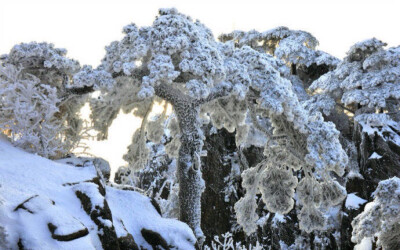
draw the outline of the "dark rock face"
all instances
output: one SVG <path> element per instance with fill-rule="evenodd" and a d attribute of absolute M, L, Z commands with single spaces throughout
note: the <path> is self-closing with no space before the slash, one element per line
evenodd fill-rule
<path fill-rule="evenodd" d="M 365 180 L 361 183 L 361 187 L 358 185 L 352 185 L 351 187 L 359 186 L 359 191 L 362 198 L 369 200 L 371 199 L 370 195 L 376 188 L 379 182 L 379 181 L 387 179 L 395 176 L 400 177 L 400 147 L 390 141 L 386 141 L 376 133 L 373 136 L 363 132 L 361 125 L 356 125 L 354 137 L 354 140 L 358 146 L 358 155 L 360 171 Z M 370 159 L 370 156 L 375 152 L 383 157 L 379 159 Z"/>
<path fill-rule="evenodd" d="M 271 213 L 269 215 L 267 221 L 262 228 L 257 231 L 257 237 L 264 245 L 271 246 L 272 249 L 280 249 L 280 241 L 284 242 L 286 245 L 290 246 L 295 242 L 296 236 L 300 234 L 300 230 L 298 228 L 298 221 L 297 217 L 296 208 L 295 208 L 288 213 L 288 214 L 284 216 L 284 221 L 280 222 L 274 220 L 275 214 Z"/>
<path fill-rule="evenodd" d="M 292 65 L 292 74 L 298 75 L 305 85 L 306 89 L 310 86 L 313 81 L 317 79 L 324 74 L 333 69 L 326 64 L 318 65 L 314 63 L 309 66 L 302 65 L 296 66 L 297 65 Z"/>
<path fill-rule="evenodd" d="M 223 191 L 226 185 L 224 179 L 231 173 L 231 163 L 229 159 L 232 158 L 236 150 L 235 139 L 234 135 L 229 133 L 224 128 L 215 134 L 207 136 L 203 149 L 207 150 L 207 156 L 202 158 L 202 176 L 205 181 L 205 189 L 202 195 L 202 220 L 201 222 L 203 231 L 206 237 L 206 245 L 208 245 L 215 235 L 219 235 L 231 231 L 233 216 L 233 206 L 236 201 L 235 197 L 230 197 L 231 199 L 227 203 L 225 200 L 225 195 Z"/>
<path fill-rule="evenodd" d="M 217 130 L 217 133 L 210 133 L 211 125 L 205 128 L 206 138 L 203 149 L 207 150 L 207 156 L 202 158 L 202 176 L 206 184 L 205 189 L 202 195 L 202 228 L 206 238 L 205 245 L 211 245 L 214 236 L 218 236 L 227 232 L 231 232 L 233 228 L 237 226 L 234 209 L 234 205 L 244 194 L 241 184 L 241 178 L 240 173 L 232 173 L 232 165 L 237 165 L 241 168 L 237 171 L 243 171 L 243 167 L 242 160 L 247 162 L 248 166 L 252 167 L 259 163 L 263 158 L 263 149 L 255 147 L 244 148 L 242 152 L 236 147 L 235 138 L 235 133 L 230 133 L 224 129 Z M 236 230 L 233 234 L 235 241 L 240 241 L 244 244 L 254 242 L 254 238 L 247 238 L 242 230 Z M 226 193 L 227 186 L 233 186 L 236 192 Z"/>

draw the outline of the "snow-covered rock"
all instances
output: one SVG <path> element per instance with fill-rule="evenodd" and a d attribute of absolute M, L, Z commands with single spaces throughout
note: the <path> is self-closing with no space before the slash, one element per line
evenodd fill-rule
<path fill-rule="evenodd" d="M 185 224 L 176 220 L 162 218 L 149 198 L 133 191 L 127 190 L 120 190 L 114 187 L 108 187 L 100 177 L 93 164 L 87 164 L 81 167 L 52 161 L 14 147 L 4 139 L 0 138 L 0 239 L 0 249 L 117 249 L 157 249 L 161 248 L 184 249 L 193 249 L 196 240 L 190 228 Z"/>

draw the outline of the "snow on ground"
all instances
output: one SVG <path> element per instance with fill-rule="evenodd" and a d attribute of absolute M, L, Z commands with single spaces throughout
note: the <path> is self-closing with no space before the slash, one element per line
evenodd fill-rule
<path fill-rule="evenodd" d="M 345 206 L 348 209 L 359 209 L 359 207 L 363 204 L 367 202 L 367 201 L 357 196 L 356 197 L 356 193 L 351 193 L 349 194 L 348 194 L 346 199 Z"/>
<path fill-rule="evenodd" d="M 101 249 L 101 244 L 96 232 L 90 233 L 90 237 L 82 237 L 75 240 L 62 242 L 52 239 L 51 234 L 48 228 L 48 223 L 56 224 L 58 232 L 70 232 L 82 227 L 95 228 L 95 224 L 81 208 L 81 204 L 70 186 L 63 186 L 64 183 L 84 181 L 91 179 L 97 174 L 94 168 L 81 168 L 57 163 L 14 147 L 4 139 L 0 138 L 0 193 L 3 203 L 0 209 L 0 224 L 4 226 L 7 233 L 11 249 L 17 249 L 17 243 L 22 237 L 22 244 L 30 249 Z M 30 198 L 25 209 L 20 208 L 14 211 L 17 206 Z"/>
<path fill-rule="evenodd" d="M 76 167 L 72 165 L 58 163 L 24 151 L 14 147 L 5 139 L 0 137 L 0 225 L 4 227 L 7 234 L 7 246 L 0 246 L 0 249 L 18 249 L 18 241 L 27 249 L 38 249 L 42 250 L 53 249 L 103 249 L 98 235 L 99 231 L 97 226 L 87 213 L 83 210 L 81 202 L 77 197 L 75 192 L 78 186 L 85 186 L 85 193 L 89 194 L 94 203 L 102 204 L 97 194 L 90 195 L 95 192 L 93 183 L 85 182 L 97 177 L 96 169 L 92 167 Z M 113 221 L 118 237 L 130 233 L 139 247 L 143 246 L 147 249 L 152 249 L 150 245 L 145 241 L 141 234 L 143 228 L 159 233 L 169 245 L 179 246 L 179 249 L 193 249 L 195 238 L 189 227 L 185 224 L 175 220 L 162 218 L 151 204 L 150 199 L 133 191 L 125 191 L 107 187 L 106 196 L 112 213 Z M 106 225 L 111 226 L 111 221 L 103 221 Z M 65 240 L 72 235 L 74 235 L 74 240 Z M 56 240 L 57 236 L 65 241 Z"/>

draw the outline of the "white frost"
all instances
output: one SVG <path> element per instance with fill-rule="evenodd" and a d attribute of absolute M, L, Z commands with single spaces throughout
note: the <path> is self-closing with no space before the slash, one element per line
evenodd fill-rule
<path fill-rule="evenodd" d="M 373 152 L 373 154 L 368 158 L 371 159 L 378 159 L 382 158 L 382 156 L 375 152 Z"/>

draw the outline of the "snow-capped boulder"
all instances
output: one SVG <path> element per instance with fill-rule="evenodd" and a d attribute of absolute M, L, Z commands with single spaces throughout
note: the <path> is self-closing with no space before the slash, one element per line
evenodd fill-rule
<path fill-rule="evenodd" d="M 4 139 L 0 137 L 0 249 L 147 249 L 169 248 L 176 249 L 193 249 L 196 240 L 190 228 L 185 224 L 176 220 L 162 218 L 149 198 L 131 190 L 120 190 L 114 187 L 106 186 L 93 164 L 84 164 L 80 167 L 49 160 L 14 147 Z"/>

